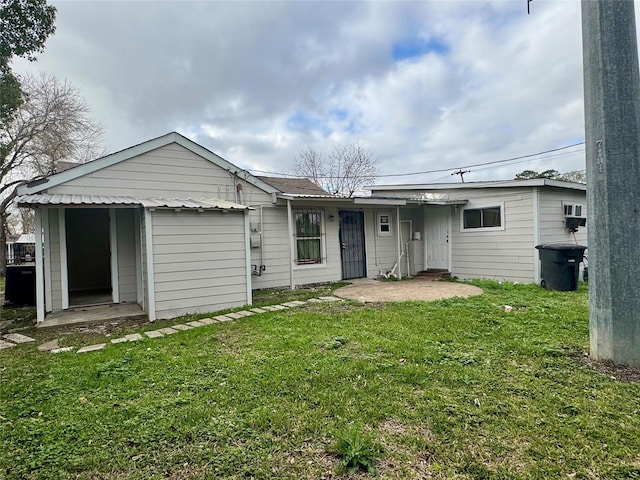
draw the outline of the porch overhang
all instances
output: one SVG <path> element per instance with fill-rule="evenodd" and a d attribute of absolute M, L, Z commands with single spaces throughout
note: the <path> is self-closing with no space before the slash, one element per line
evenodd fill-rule
<path fill-rule="evenodd" d="M 41 193 L 18 196 L 16 200 L 20 207 L 36 208 L 41 207 L 99 207 L 122 208 L 138 206 L 148 209 L 162 209 L 209 210 L 219 210 L 226 211 L 232 210 L 241 211 L 250 210 L 254 208 L 243 205 L 214 198 L 208 199 L 177 199 L 153 197 L 139 197 L 96 195 L 62 194 L 52 194 Z"/>

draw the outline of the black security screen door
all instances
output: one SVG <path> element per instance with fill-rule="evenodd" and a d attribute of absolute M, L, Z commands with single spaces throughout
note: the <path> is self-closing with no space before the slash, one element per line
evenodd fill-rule
<path fill-rule="evenodd" d="M 366 276 L 365 238 L 364 235 L 364 216 L 363 212 L 355 211 L 339 211 L 340 224 L 339 239 L 341 247 L 342 275 L 343 279 L 361 278 Z"/>

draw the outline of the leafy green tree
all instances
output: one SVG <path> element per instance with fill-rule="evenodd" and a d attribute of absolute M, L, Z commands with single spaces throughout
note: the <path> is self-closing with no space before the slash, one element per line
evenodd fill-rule
<path fill-rule="evenodd" d="M 8 121 L 24 100 L 19 78 L 12 72 L 11 63 L 13 57 L 27 58 L 30 62 L 35 60 L 35 54 L 43 51 L 46 40 L 55 30 L 56 7 L 46 4 L 46 0 L 0 0 L 0 123 Z"/>
<path fill-rule="evenodd" d="M 517 174 L 514 179 L 517 180 L 523 180 L 541 178 L 551 179 L 577 183 L 586 183 L 586 174 L 585 170 L 579 170 L 563 173 L 561 173 L 554 169 L 552 169 L 541 172 L 530 170 L 525 170 Z"/>

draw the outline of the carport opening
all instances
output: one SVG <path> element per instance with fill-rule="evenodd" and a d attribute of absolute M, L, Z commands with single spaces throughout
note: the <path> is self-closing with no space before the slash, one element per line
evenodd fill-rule
<path fill-rule="evenodd" d="M 110 252 L 109 215 L 108 209 L 90 208 L 65 209 L 68 288 L 70 306 L 103 304 L 112 302 L 112 296 Z"/>

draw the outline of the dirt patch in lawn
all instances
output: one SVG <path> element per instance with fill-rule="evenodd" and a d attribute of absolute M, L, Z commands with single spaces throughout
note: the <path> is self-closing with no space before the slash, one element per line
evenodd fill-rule
<path fill-rule="evenodd" d="M 382 281 L 371 279 L 362 279 L 354 280 L 352 284 L 335 290 L 334 295 L 343 298 L 364 302 L 384 302 L 418 300 L 430 301 L 454 297 L 467 297 L 480 295 L 484 292 L 478 287 L 471 285 L 446 281 L 436 280 L 426 277 L 418 277 L 410 280 L 396 281 Z"/>
<path fill-rule="evenodd" d="M 598 362 L 590 358 L 587 352 L 576 353 L 576 358 L 578 362 L 603 374 L 607 375 L 616 381 L 625 382 L 640 382 L 640 368 L 630 367 L 622 365 L 617 365 L 610 361 Z"/>

